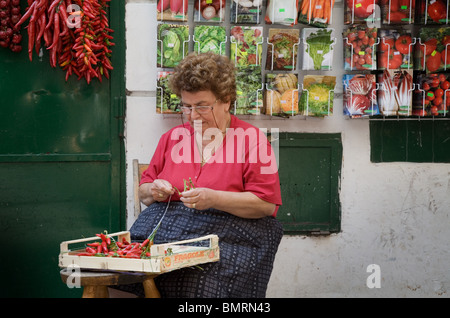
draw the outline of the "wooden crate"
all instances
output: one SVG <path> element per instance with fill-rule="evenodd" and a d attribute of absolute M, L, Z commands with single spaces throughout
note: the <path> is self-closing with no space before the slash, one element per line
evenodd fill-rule
<path fill-rule="evenodd" d="M 79 256 L 75 255 L 85 250 L 70 250 L 69 245 L 100 240 L 97 236 L 93 237 L 62 242 L 60 245 L 59 266 L 63 268 L 76 265 L 83 269 L 96 269 L 121 271 L 142 272 L 151 274 L 168 272 L 176 269 L 218 261 L 220 254 L 217 235 L 209 235 L 198 238 L 168 243 L 151 245 L 151 257 L 147 259 L 136 259 L 113 257 Z M 130 233 L 126 231 L 114 233 L 107 235 L 114 238 L 117 237 L 116 241 L 121 241 L 123 237 L 130 242 Z M 202 247 L 189 244 L 202 241 L 209 241 L 209 246 Z"/>

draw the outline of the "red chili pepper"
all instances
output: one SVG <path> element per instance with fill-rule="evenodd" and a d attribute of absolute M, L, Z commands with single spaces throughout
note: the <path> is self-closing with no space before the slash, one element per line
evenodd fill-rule
<path fill-rule="evenodd" d="M 94 254 L 96 253 L 96 250 L 90 247 L 86 247 L 86 252 Z"/>
<path fill-rule="evenodd" d="M 95 254 L 90 253 L 86 252 L 82 252 L 75 255 L 80 256 L 94 256 Z"/>
<path fill-rule="evenodd" d="M 108 253 L 108 249 L 107 245 L 105 241 L 103 241 L 101 245 L 102 246 L 102 250 L 104 253 Z"/>
<path fill-rule="evenodd" d="M 144 241 L 141 246 L 142 248 L 146 246 L 147 246 L 150 241 L 151 240 L 148 239 L 144 240 Z"/>

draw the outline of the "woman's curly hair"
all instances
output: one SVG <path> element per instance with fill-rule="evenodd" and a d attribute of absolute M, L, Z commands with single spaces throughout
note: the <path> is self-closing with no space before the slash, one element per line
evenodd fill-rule
<path fill-rule="evenodd" d="M 174 72 L 169 78 L 169 87 L 176 95 L 181 96 L 182 91 L 192 92 L 205 91 L 209 90 L 215 95 L 217 99 L 223 102 L 231 102 L 232 106 L 236 99 L 235 67 L 233 62 L 224 56 L 212 53 L 191 53 L 180 62 L 175 68 Z"/>

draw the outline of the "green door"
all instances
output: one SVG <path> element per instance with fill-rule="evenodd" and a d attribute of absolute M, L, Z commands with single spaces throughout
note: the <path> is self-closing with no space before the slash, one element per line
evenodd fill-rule
<path fill-rule="evenodd" d="M 104 79 L 102 83 L 95 79 L 88 85 L 84 79 L 80 80 L 73 76 L 65 82 L 65 72 L 59 68 L 50 68 L 48 53 L 44 50 L 42 58 L 34 54 L 32 63 L 28 60 L 27 45 L 27 33 L 23 31 L 22 52 L 18 54 L 0 47 L 0 225 L 1 241 L 7 252 L 1 253 L 0 270 L 2 277 L 0 297 L 80 297 L 81 289 L 70 289 L 63 284 L 59 275 L 58 259 L 60 242 L 93 235 L 105 230 L 112 232 L 125 229 L 124 152 L 122 139 L 124 106 L 124 1 L 113 1 L 110 10 L 110 27 L 114 30 L 113 67 L 110 80 Z M 27 5 L 22 0 L 22 9 Z"/>

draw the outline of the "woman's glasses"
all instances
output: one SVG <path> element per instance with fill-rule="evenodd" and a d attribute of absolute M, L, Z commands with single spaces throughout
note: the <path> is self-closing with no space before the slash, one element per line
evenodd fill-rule
<path fill-rule="evenodd" d="M 211 112 L 213 108 L 213 105 L 218 101 L 216 100 L 212 105 L 208 106 L 186 106 L 180 105 L 180 107 L 179 107 L 183 114 L 187 115 L 191 114 L 194 109 L 198 114 L 199 114 L 203 115 Z"/>

